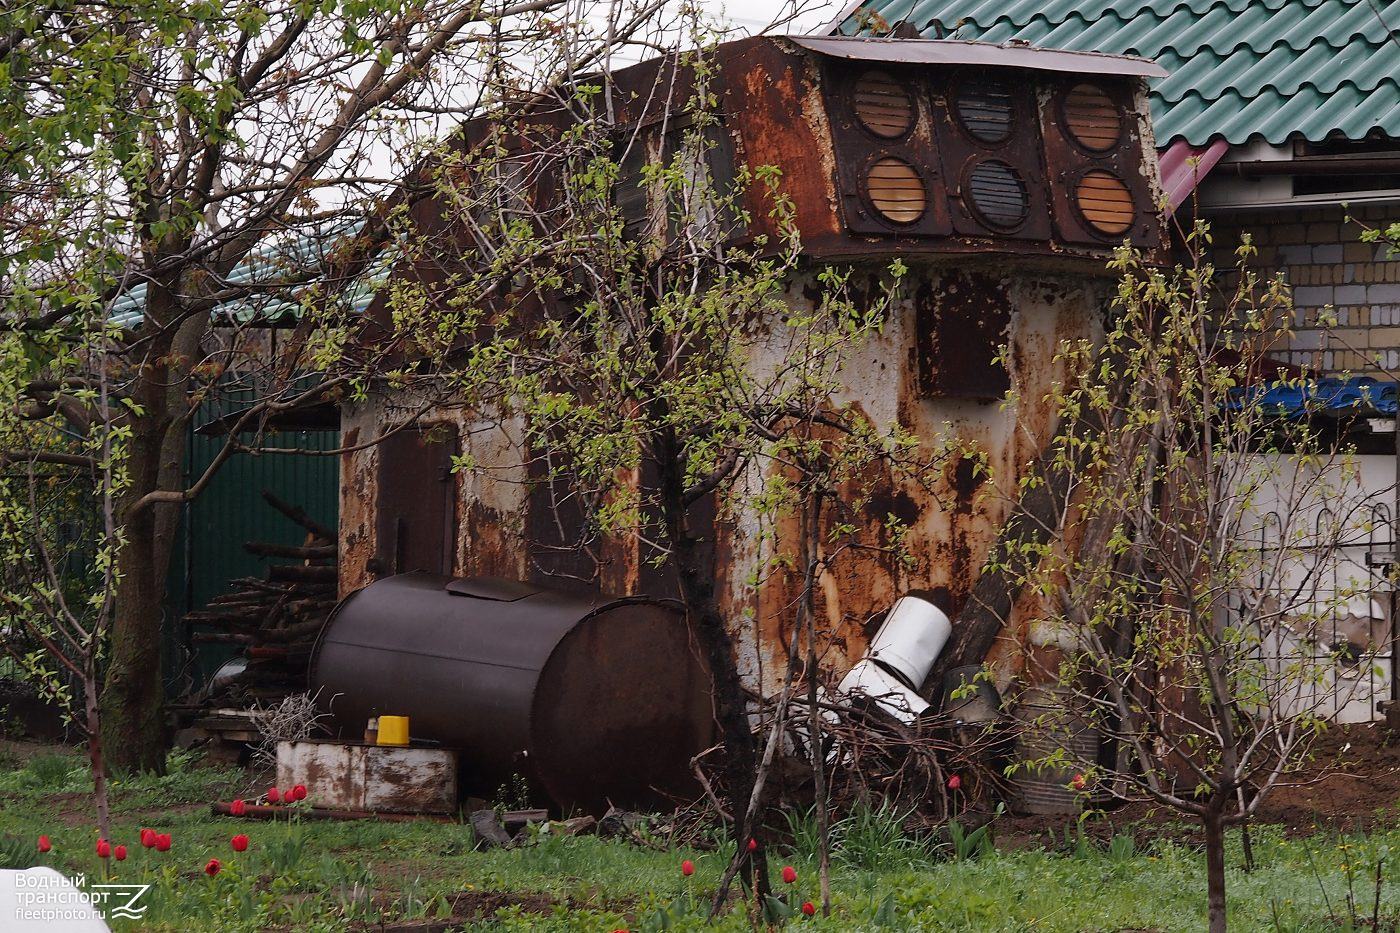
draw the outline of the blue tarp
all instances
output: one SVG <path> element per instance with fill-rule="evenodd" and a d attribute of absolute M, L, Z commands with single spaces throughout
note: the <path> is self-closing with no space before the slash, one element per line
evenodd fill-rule
<path fill-rule="evenodd" d="M 1232 407 L 1237 409 L 1250 403 L 1278 416 L 1295 419 L 1320 415 L 1341 416 L 1345 415 L 1395 417 L 1400 399 L 1400 390 L 1395 382 L 1382 381 L 1369 377 L 1353 377 L 1348 379 L 1328 378 L 1291 380 L 1283 382 L 1245 387 L 1232 391 Z"/>

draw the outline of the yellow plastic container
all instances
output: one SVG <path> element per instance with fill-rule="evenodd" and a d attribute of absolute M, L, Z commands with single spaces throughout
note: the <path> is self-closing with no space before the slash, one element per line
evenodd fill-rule
<path fill-rule="evenodd" d="M 381 746 L 409 746 L 409 717 L 403 716 L 380 716 L 378 720 L 378 727 L 377 744 Z"/>

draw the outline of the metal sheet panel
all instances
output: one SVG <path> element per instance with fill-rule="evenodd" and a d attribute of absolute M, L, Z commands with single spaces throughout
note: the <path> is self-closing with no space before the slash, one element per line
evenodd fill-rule
<path fill-rule="evenodd" d="M 925 396 L 958 396 L 990 400 L 1002 397 L 1010 386 L 1007 369 L 997 363 L 1000 348 L 1006 341 L 1011 319 L 1011 310 L 1005 282 L 993 276 L 974 272 L 950 275 L 937 283 L 926 281 L 915 291 L 916 331 L 920 389 Z"/>
<path fill-rule="evenodd" d="M 456 434 L 446 426 L 437 425 L 425 430 L 410 428 L 391 435 L 380 444 L 378 490 L 379 502 L 375 572 L 385 575 L 415 571 L 450 574 L 454 556 L 455 504 L 456 482 L 451 469 L 452 459 L 458 452 Z"/>
<path fill-rule="evenodd" d="M 336 528 L 339 512 L 339 459 L 316 453 L 337 448 L 340 440 L 339 430 L 273 430 L 260 437 L 245 436 L 242 440 L 274 447 L 304 449 L 307 455 L 254 455 L 236 452 L 223 464 L 201 494 L 182 509 L 179 536 L 167 579 L 166 605 L 172 620 L 206 606 L 212 598 L 228 591 L 229 581 L 241 577 L 264 577 L 269 565 L 293 560 L 255 556 L 243 548 L 245 541 L 295 546 L 306 544 L 306 530 L 260 500 L 260 493 L 266 489 L 285 501 L 299 506 L 321 524 Z M 164 627 L 164 668 L 181 678 L 171 686 L 183 691 L 192 683 L 204 683 L 234 652 L 227 644 L 204 644 L 194 647 L 188 642 L 189 631 L 176 623 Z M 185 465 L 186 483 L 193 483 L 217 457 L 228 439 L 205 435 L 189 431 Z M 257 397 L 253 391 L 229 387 L 202 408 L 192 425 L 205 423 L 229 411 L 244 408 Z"/>
<path fill-rule="evenodd" d="M 1190 197 L 1199 184 L 1224 155 L 1229 147 L 1223 140 L 1217 140 L 1206 147 L 1192 147 L 1184 141 L 1178 140 L 1161 153 L 1159 164 L 1163 189 L 1169 199 L 1169 210 L 1173 212 Z"/>
<path fill-rule="evenodd" d="M 308 786 L 308 799 L 320 808 L 381 812 L 449 814 L 457 810 L 457 752 L 444 748 L 396 747 L 310 740 L 279 743 L 277 753 L 277 786 L 286 788 L 298 783 Z"/>
<path fill-rule="evenodd" d="M 824 37 L 790 36 L 788 40 L 810 51 L 829 56 L 857 60 L 932 65 L 1003 67 L 1080 74 L 1099 74 L 1146 77 L 1165 77 L 1168 72 L 1152 62 L 1133 57 L 992 44 L 981 42 L 928 39 L 884 39 L 853 37 Z"/>
<path fill-rule="evenodd" d="M 187 540 L 186 566 L 172 561 L 172 571 L 186 571 L 186 587 L 172 588 L 172 602 L 183 612 L 204 606 L 211 598 L 226 591 L 229 580 L 244 576 L 262 577 L 270 560 L 250 554 L 242 546 L 249 541 L 296 546 L 305 544 L 306 530 L 260 500 L 260 492 L 266 488 L 285 501 L 302 507 L 321 524 L 335 528 L 339 511 L 338 458 L 315 453 L 339 447 L 338 431 L 293 431 L 269 435 L 264 442 L 277 447 L 299 447 L 309 452 L 307 456 L 258 456 L 235 454 L 225 462 L 203 493 L 187 506 L 185 517 Z M 187 456 L 188 475 L 198 477 L 224 446 L 225 438 L 191 436 Z"/>

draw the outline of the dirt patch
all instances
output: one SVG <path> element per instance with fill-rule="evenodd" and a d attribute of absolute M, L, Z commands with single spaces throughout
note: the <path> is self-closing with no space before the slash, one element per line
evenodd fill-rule
<path fill-rule="evenodd" d="M 1281 825 L 1288 836 L 1310 835 L 1319 831 L 1364 832 L 1379 826 L 1393 826 L 1400 797 L 1400 739 L 1380 723 L 1330 727 L 1315 743 L 1311 759 L 1302 770 L 1264 796 L 1255 822 Z M 1199 843 L 1199 831 L 1190 817 L 1160 805 L 1136 802 L 1105 810 L 1102 818 L 1084 822 L 1085 833 L 1101 840 L 1129 830 L 1139 842 L 1162 837 Z M 1066 830 L 1073 832 L 1073 816 L 1004 816 L 996 822 L 997 847 L 1011 849 L 1038 847 L 1057 848 L 1066 845 Z"/>
<path fill-rule="evenodd" d="M 1290 832 L 1305 833 L 1322 828 L 1350 831 L 1368 830 L 1379 823 L 1394 824 L 1394 807 L 1400 799 L 1400 739 L 1381 723 L 1334 727 L 1320 738 L 1312 760 L 1298 780 L 1277 789 L 1264 799 L 1259 816 L 1261 822 L 1283 824 Z"/>

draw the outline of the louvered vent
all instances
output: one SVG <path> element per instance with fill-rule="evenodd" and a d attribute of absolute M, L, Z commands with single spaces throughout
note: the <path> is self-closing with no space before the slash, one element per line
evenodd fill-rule
<path fill-rule="evenodd" d="M 1107 152 L 1118 145 L 1122 135 L 1122 126 L 1120 113 L 1110 97 L 1101 89 L 1093 85 L 1082 84 L 1074 86 L 1065 96 L 1063 103 L 1065 129 L 1076 143 L 1093 153 Z"/>
<path fill-rule="evenodd" d="M 903 224 L 913 223 L 923 216 L 927 206 L 927 194 L 923 183 L 913 166 L 901 159 L 886 156 L 873 163 L 867 174 L 867 190 L 871 203 L 882 216 L 891 222 Z"/>
<path fill-rule="evenodd" d="M 987 225 L 1002 229 L 1011 229 L 1020 225 L 1026 218 L 1028 211 L 1028 197 L 1025 184 L 1012 166 L 998 160 L 988 160 L 977 163 L 970 171 L 966 182 L 968 199 L 973 210 Z"/>
<path fill-rule="evenodd" d="M 958 92 L 955 108 L 959 123 L 971 137 L 980 142 L 990 144 L 1002 143 L 1010 136 L 1015 115 L 1011 94 L 1008 88 L 1001 84 L 987 81 L 975 81 L 964 85 Z"/>
<path fill-rule="evenodd" d="M 880 71 L 871 71 L 864 74 L 856 83 L 853 90 L 853 104 L 856 115 L 865 129 L 882 138 L 891 139 L 903 136 L 912 128 L 915 118 L 914 103 L 907 89 L 890 75 Z"/>
<path fill-rule="evenodd" d="M 1076 187 L 1075 198 L 1076 206 L 1086 222 L 1098 232 L 1108 236 L 1117 236 L 1126 233 L 1133 225 L 1135 218 L 1133 198 L 1129 188 L 1123 180 L 1108 171 L 1095 169 L 1085 173 Z"/>

